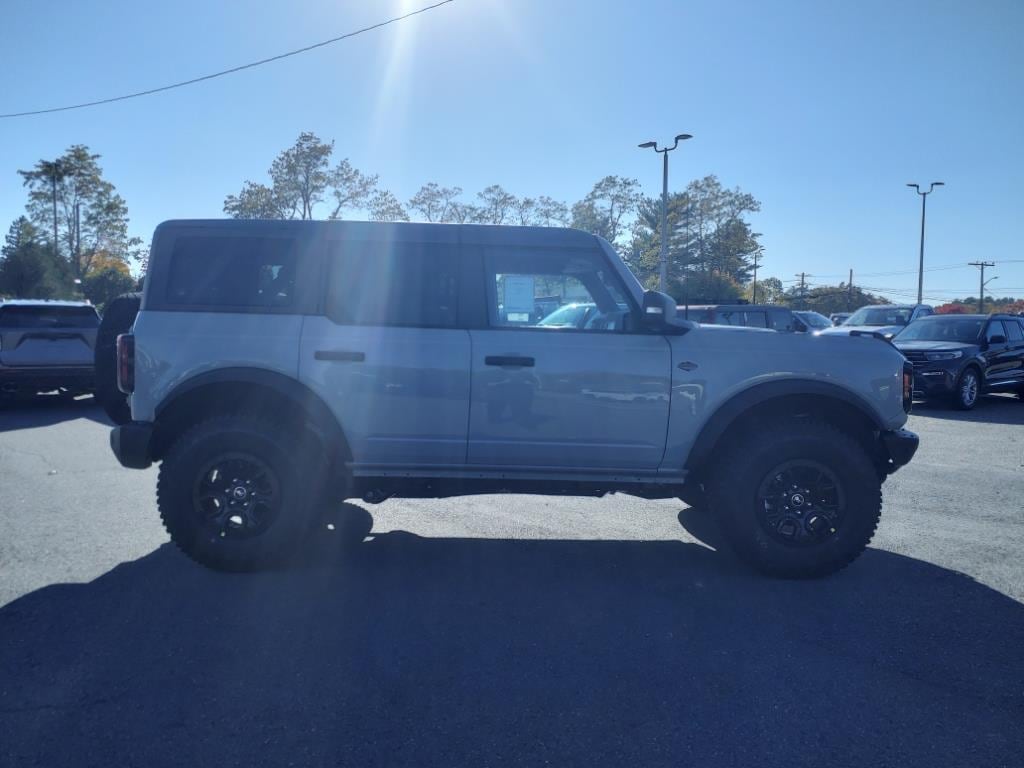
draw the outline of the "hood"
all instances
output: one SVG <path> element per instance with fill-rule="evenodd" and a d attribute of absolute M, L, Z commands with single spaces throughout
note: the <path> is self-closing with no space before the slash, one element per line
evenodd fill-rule
<path fill-rule="evenodd" d="M 897 339 L 892 342 L 900 351 L 957 351 L 955 350 L 967 351 L 977 347 L 979 345 L 968 343 L 945 341 L 930 341 L 916 340 L 902 341 Z"/>
<path fill-rule="evenodd" d="M 896 334 L 903 330 L 906 326 L 855 326 L 843 325 L 821 330 L 816 334 L 821 335 L 849 335 L 850 331 L 861 331 L 871 333 L 882 333 L 888 337 Z"/>

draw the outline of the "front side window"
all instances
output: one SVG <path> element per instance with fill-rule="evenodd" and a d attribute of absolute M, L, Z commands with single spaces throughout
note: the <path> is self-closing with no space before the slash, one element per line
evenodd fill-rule
<path fill-rule="evenodd" d="M 986 341 L 991 343 L 995 337 L 1002 337 L 1005 341 L 1006 337 L 1006 334 L 1001 321 L 994 321 L 990 323 L 986 333 Z"/>
<path fill-rule="evenodd" d="M 330 269 L 326 314 L 339 324 L 420 327 L 453 327 L 457 324 L 458 284 L 458 257 L 451 245 L 406 242 L 371 241 L 332 243 L 328 250 Z"/>
<path fill-rule="evenodd" d="M 293 306 L 295 301 L 296 263 L 295 242 L 289 238 L 210 236 L 184 236 L 176 239 L 171 257 L 166 297 L 167 303 L 178 305 L 207 305 L 246 308 L 285 308 Z"/>
<path fill-rule="evenodd" d="M 520 248 L 511 247 L 492 249 L 485 254 L 489 322 L 492 327 L 507 327 L 597 331 L 623 331 L 630 313 L 630 307 L 620 282 L 599 256 L 588 251 Z"/>

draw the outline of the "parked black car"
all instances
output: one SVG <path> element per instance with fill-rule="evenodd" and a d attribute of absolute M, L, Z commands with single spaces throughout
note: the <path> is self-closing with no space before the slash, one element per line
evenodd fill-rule
<path fill-rule="evenodd" d="M 982 392 L 1015 391 L 1024 399 L 1024 319 L 1009 315 L 933 315 L 914 321 L 893 339 L 893 343 L 914 365 L 914 398 L 947 400 L 956 408 L 965 410 L 973 408 Z"/>

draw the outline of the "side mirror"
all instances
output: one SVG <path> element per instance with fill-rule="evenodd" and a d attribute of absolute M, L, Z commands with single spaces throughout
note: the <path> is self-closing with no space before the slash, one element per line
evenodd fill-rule
<path fill-rule="evenodd" d="M 676 302 L 670 295 L 656 291 L 645 291 L 643 298 L 643 316 L 642 321 L 645 327 L 657 330 L 663 329 L 675 319 L 676 313 Z"/>
<path fill-rule="evenodd" d="M 990 344 L 1003 344 L 1007 343 L 1006 337 L 1002 335 L 994 335 L 988 340 Z"/>

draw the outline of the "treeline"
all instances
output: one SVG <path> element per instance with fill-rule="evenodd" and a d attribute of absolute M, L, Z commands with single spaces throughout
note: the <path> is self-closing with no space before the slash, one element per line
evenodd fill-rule
<path fill-rule="evenodd" d="M 546 195 L 520 196 L 495 183 L 471 195 L 459 187 L 427 182 L 404 201 L 381 185 L 379 177 L 356 168 L 347 158 L 336 160 L 334 144 L 307 132 L 271 161 L 264 181 L 245 181 L 238 193 L 226 196 L 222 210 L 234 218 L 311 219 L 368 218 L 372 220 L 570 226 L 600 235 L 615 245 L 636 275 L 649 287 L 656 286 L 660 243 L 660 198 L 642 195 L 638 180 L 609 174 L 595 183 L 581 199 L 570 203 Z M 127 204 L 99 167 L 99 156 L 83 145 L 74 145 L 58 158 L 39 160 L 32 169 L 19 171 L 27 192 L 26 214 L 11 224 L 0 252 L 0 297 L 57 298 L 87 298 L 100 305 L 134 285 L 130 264 L 145 263 L 146 249 L 141 239 L 129 236 Z M 754 255 L 762 249 L 748 219 L 761 206 L 753 196 L 738 189 L 726 189 L 715 176 L 692 181 L 670 197 L 668 208 L 668 291 L 681 301 L 730 301 L 750 292 Z"/>
<path fill-rule="evenodd" d="M 112 184 L 104 178 L 98 161 L 101 157 L 82 145 L 73 145 L 56 159 L 38 161 L 32 169 L 18 171 L 28 195 L 25 214 L 11 223 L 0 251 L 0 297 L 39 298 L 86 298 L 101 306 L 111 298 L 135 287 L 136 282 L 131 275 L 130 263 L 145 256 L 142 240 L 129 236 L 127 205 Z"/>
<path fill-rule="evenodd" d="M 519 196 L 494 183 L 472 196 L 459 187 L 429 181 L 405 201 L 381 185 L 378 176 L 355 168 L 347 158 L 334 162 L 334 144 L 305 131 L 270 163 L 265 181 L 246 180 L 238 193 L 226 196 L 223 211 L 234 218 L 309 219 L 339 219 L 354 215 L 380 221 L 411 221 L 559 226 L 572 226 L 601 236 L 616 245 L 635 274 L 649 287 L 656 285 L 660 242 L 660 199 L 642 195 L 638 180 L 612 175 L 598 180 L 583 198 L 571 204 L 545 195 Z M 761 208 L 756 198 L 738 189 L 725 189 L 715 176 L 689 182 L 684 191 L 669 196 L 668 289 L 678 299 L 727 301 L 741 297 L 752 279 L 753 256 L 761 247 L 747 217 Z"/>

